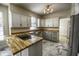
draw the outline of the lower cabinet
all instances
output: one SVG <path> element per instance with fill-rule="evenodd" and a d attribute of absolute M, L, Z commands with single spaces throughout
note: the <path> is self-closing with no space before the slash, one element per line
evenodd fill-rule
<path fill-rule="evenodd" d="M 59 32 L 45 32 L 44 30 L 43 35 L 43 37 L 44 39 L 56 42 L 59 42 Z"/>
<path fill-rule="evenodd" d="M 42 56 L 42 41 L 41 41 L 37 43 L 36 43 L 28 48 L 29 56 Z"/>
<path fill-rule="evenodd" d="M 42 56 L 42 41 L 41 41 L 39 42 L 38 42 L 27 48 L 13 56 Z"/>
<path fill-rule="evenodd" d="M 59 42 L 59 32 L 53 32 L 52 34 L 51 32 L 52 39 L 51 40 L 55 42 Z"/>

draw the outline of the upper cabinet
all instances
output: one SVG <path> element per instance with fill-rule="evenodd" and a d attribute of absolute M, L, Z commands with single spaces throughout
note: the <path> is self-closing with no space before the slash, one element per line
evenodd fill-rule
<path fill-rule="evenodd" d="M 41 27 L 59 27 L 59 18 L 55 17 L 57 18 L 51 18 L 45 19 L 41 19 L 40 23 Z"/>
<path fill-rule="evenodd" d="M 12 13 L 12 27 L 20 27 L 20 22 L 21 18 L 19 14 L 15 13 Z"/>
<path fill-rule="evenodd" d="M 45 27 L 45 19 L 41 19 L 40 22 L 40 27 Z"/>
<path fill-rule="evenodd" d="M 23 27 L 27 27 L 27 25 L 28 27 L 27 22 L 28 24 L 27 19 L 28 21 L 27 16 L 21 15 L 21 19 L 20 22 L 21 20 L 20 24 L 21 22 L 20 26 Z"/>
<path fill-rule="evenodd" d="M 29 27 L 30 25 L 30 21 L 31 23 L 30 18 L 29 16 L 28 16 L 16 13 L 12 13 L 12 27 Z"/>
<path fill-rule="evenodd" d="M 49 18 L 45 20 L 45 27 L 59 27 L 59 18 Z"/>

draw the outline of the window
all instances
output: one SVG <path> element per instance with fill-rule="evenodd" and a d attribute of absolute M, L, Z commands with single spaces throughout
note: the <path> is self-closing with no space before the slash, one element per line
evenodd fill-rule
<path fill-rule="evenodd" d="M 31 17 L 31 27 L 36 27 L 37 26 L 37 22 L 35 17 Z"/>
<path fill-rule="evenodd" d="M 3 21 L 2 12 L 0 12 L 0 36 L 4 35 L 3 34 Z"/>

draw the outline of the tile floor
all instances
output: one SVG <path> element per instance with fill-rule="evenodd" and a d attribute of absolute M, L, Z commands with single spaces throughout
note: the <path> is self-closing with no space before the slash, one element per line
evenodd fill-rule
<path fill-rule="evenodd" d="M 43 40 L 42 45 L 43 51 L 42 49 L 43 55 L 44 56 L 67 56 L 68 51 L 68 47 L 66 43 L 68 42 L 67 38 L 62 38 L 61 41 L 61 45 L 60 43 L 50 42 L 52 41 Z M 0 56 L 4 56 L 2 55 L 7 56 L 5 55 L 10 56 L 12 55 L 11 52 L 10 53 L 8 48 L 4 48 L 6 49 L 3 49 L 3 51 L 0 51 Z M 64 39 L 64 40 L 63 41 L 63 39 Z M 63 42 L 63 43 L 62 44 L 62 42 Z M 4 53 L 5 53 L 5 54 L 4 55 Z"/>
<path fill-rule="evenodd" d="M 68 47 L 64 47 L 66 46 L 60 44 L 60 43 L 51 42 L 46 40 L 43 40 L 43 49 L 42 53 L 43 51 L 43 56 L 67 56 L 68 51 L 67 48 Z M 59 46 L 60 46 L 60 47 L 59 48 Z"/>
<path fill-rule="evenodd" d="M 0 56 L 12 56 L 12 52 L 10 51 L 9 47 L 7 47 L 2 50 L 0 50 Z"/>

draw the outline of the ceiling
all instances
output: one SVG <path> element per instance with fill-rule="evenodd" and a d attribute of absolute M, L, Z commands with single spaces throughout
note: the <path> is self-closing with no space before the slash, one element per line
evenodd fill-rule
<path fill-rule="evenodd" d="M 44 15 L 43 9 L 48 5 L 52 4 L 53 10 L 54 10 L 53 13 L 56 12 L 66 10 L 70 9 L 71 5 L 70 3 L 19 3 L 16 5 L 18 5 L 31 11 L 35 13 L 40 15 Z"/>

